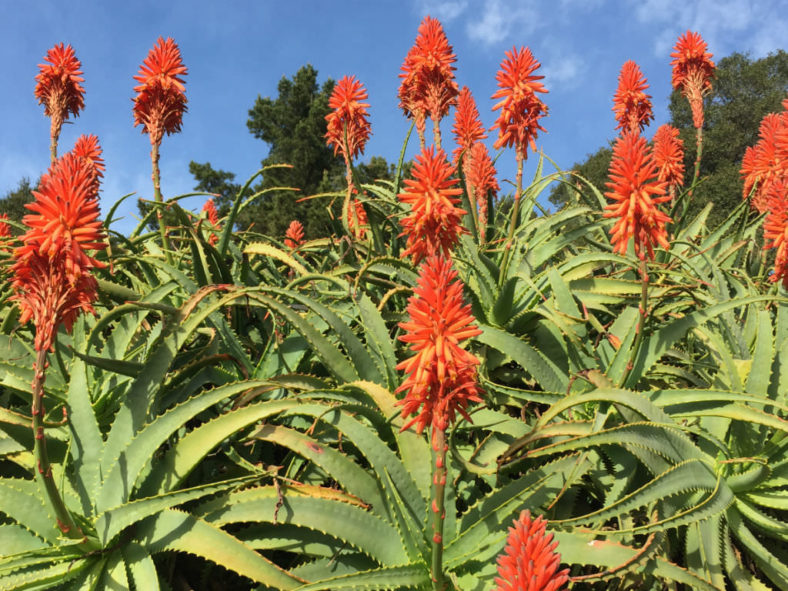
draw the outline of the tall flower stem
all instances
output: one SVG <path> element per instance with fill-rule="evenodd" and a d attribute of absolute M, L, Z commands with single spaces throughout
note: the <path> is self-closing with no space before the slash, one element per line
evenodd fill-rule
<path fill-rule="evenodd" d="M 699 173 L 702 154 L 703 142 L 703 138 L 702 127 L 698 127 L 696 130 L 696 157 L 694 169 L 693 179 L 688 192 L 688 197 L 692 196 L 694 189 L 699 178 Z"/>
<path fill-rule="evenodd" d="M 515 232 L 518 224 L 518 220 L 520 205 L 520 200 L 522 189 L 522 182 L 525 146 L 523 149 L 517 149 L 517 154 L 516 159 L 517 163 L 516 182 L 514 201 L 511 216 L 511 222 L 503 259 L 501 267 L 501 274 L 499 282 L 502 285 L 508 272 L 508 267 L 511 256 L 511 250 Z"/>
<path fill-rule="evenodd" d="M 447 450 L 445 429 L 432 426 L 432 440 L 434 461 L 433 474 L 433 497 L 431 509 L 433 513 L 432 526 L 433 531 L 432 544 L 431 578 L 432 578 L 433 591 L 443 591 L 446 587 L 442 564 L 443 544 L 443 532 L 445 516 L 445 488 L 447 476 L 446 457 Z"/>
<path fill-rule="evenodd" d="M 40 350 L 37 355 L 32 386 L 32 428 L 34 436 L 34 455 L 37 466 L 37 471 L 44 484 L 45 491 L 50 502 L 54 509 L 58 526 L 64 535 L 72 539 L 84 539 L 84 534 L 74 521 L 63 500 L 58 490 L 53 477 L 51 465 L 49 460 L 44 432 L 44 410 L 43 403 L 45 371 L 47 365 L 46 350 Z"/>
<path fill-rule="evenodd" d="M 649 279 L 646 259 L 642 258 L 640 264 L 641 286 L 641 295 L 639 309 L 639 317 L 637 330 L 630 357 L 622 383 L 622 386 L 627 387 L 627 383 L 634 368 L 634 364 L 639 354 L 642 344 L 648 312 L 648 291 Z"/>
<path fill-rule="evenodd" d="M 163 204 L 163 199 L 160 184 L 159 153 L 160 142 L 152 142 L 151 154 L 152 172 L 152 177 L 154 193 L 154 199 L 157 204 Z M 162 244 L 168 264 L 172 264 L 172 257 L 170 251 L 170 244 L 165 224 L 162 207 L 158 206 L 156 212 Z"/>
<path fill-rule="evenodd" d="M 59 137 L 63 123 L 62 116 L 54 115 L 51 118 L 50 141 L 50 151 L 51 163 L 54 164 L 57 159 L 57 149 Z"/>
<path fill-rule="evenodd" d="M 435 144 L 438 150 L 442 150 L 441 143 L 440 120 L 438 117 L 433 117 L 433 133 Z"/>

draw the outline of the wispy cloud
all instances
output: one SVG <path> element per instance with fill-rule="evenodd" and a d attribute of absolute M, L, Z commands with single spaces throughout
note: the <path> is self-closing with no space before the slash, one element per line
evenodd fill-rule
<path fill-rule="evenodd" d="M 657 34 L 654 46 L 655 55 L 663 56 L 669 53 L 678 36 L 686 30 L 698 31 L 708 43 L 711 51 L 720 57 L 735 51 L 750 51 L 757 57 L 761 57 L 783 46 L 788 35 L 788 18 L 784 9 L 784 3 L 779 0 L 760 0 L 756 2 L 742 2 L 738 0 L 701 0 L 694 2 L 682 0 L 631 0 L 637 20 L 644 24 L 653 24 L 663 29 Z"/>
<path fill-rule="evenodd" d="M 447 22 L 454 20 L 464 12 L 468 5 L 468 0 L 417 0 L 417 9 L 420 14 L 432 16 L 442 21 Z"/>
<path fill-rule="evenodd" d="M 467 24 L 466 30 L 471 39 L 486 45 L 493 45 L 506 39 L 515 30 L 521 35 L 531 33 L 538 22 L 536 10 L 531 6 L 527 6 L 521 2 L 498 0 L 484 0 L 483 5 Z"/>
<path fill-rule="evenodd" d="M 544 83 L 548 90 L 553 89 L 559 86 L 572 88 L 580 82 L 583 65 L 583 62 L 581 58 L 575 55 L 565 55 L 557 54 L 551 59 L 546 59 L 540 72 L 545 77 Z"/>

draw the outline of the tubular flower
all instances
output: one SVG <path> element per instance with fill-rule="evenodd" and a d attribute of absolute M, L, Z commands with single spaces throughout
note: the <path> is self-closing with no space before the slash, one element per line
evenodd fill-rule
<path fill-rule="evenodd" d="M 707 44 L 698 33 L 688 31 L 679 37 L 672 53 L 672 84 L 673 88 L 680 90 L 690 103 L 693 116 L 693 123 L 696 128 L 701 128 L 703 124 L 703 96 L 712 90 L 711 79 L 714 75 L 715 65 L 711 60 L 712 54 L 707 52 Z"/>
<path fill-rule="evenodd" d="M 12 265 L 14 297 L 22 312 L 19 322 L 24 323 L 32 318 L 36 327 L 35 347 L 37 351 L 51 350 L 55 333 L 61 322 L 69 330 L 80 311 L 93 312 L 91 304 L 96 298 L 96 282 L 89 269 L 105 266 L 86 253 L 87 249 L 101 250 L 106 247 L 100 227 L 97 188 L 93 166 L 89 161 L 71 152 L 66 154 L 54 163 L 40 181 L 38 190 L 32 192 L 36 201 L 26 206 L 34 213 L 26 215 L 23 221 L 29 228 L 22 238 L 24 244 L 15 251 L 16 262 Z"/>
<path fill-rule="evenodd" d="M 468 158 L 471 149 L 474 144 L 486 138 L 485 128 L 482 125 L 477 107 L 472 95 L 468 87 L 463 87 L 459 95 L 455 116 L 454 125 L 452 129 L 455 135 L 457 147 L 453 153 L 455 164 L 463 152 L 466 152 L 466 158 Z"/>
<path fill-rule="evenodd" d="M 54 138 L 58 137 L 64 120 L 68 119 L 70 113 L 75 118 L 84 107 L 84 89 L 80 84 L 85 81 L 82 75 L 81 64 L 71 46 L 61 43 L 48 50 L 44 64 L 39 64 L 40 73 L 36 77 L 37 82 L 34 93 L 39 103 L 45 106 L 45 115 L 52 119 L 52 134 Z"/>
<path fill-rule="evenodd" d="M 334 155 L 341 153 L 347 162 L 363 153 L 365 145 L 371 134 L 371 130 L 367 111 L 369 104 L 362 101 L 368 98 L 367 92 L 361 82 L 353 76 L 344 76 L 336 85 L 329 100 L 329 105 L 334 111 L 326 116 L 327 126 L 327 131 L 325 135 L 328 145 L 334 147 Z M 345 151 L 345 127 L 347 136 L 347 146 L 349 153 Z"/>
<path fill-rule="evenodd" d="M 52 258 L 62 255 L 62 261 L 65 267 L 64 276 L 73 284 L 78 283 L 82 275 L 92 268 L 103 268 L 104 264 L 89 256 L 86 251 L 90 249 L 100 250 L 106 247 L 101 226 L 98 197 L 94 165 L 71 152 L 58 159 L 42 177 L 38 189 L 33 191 L 34 201 L 25 206 L 34 213 L 24 216 L 23 221 L 29 228 L 23 239 L 24 245 L 17 250 L 17 259 L 31 255 Z"/>
<path fill-rule="evenodd" d="M 105 168 L 104 161 L 102 157 L 102 151 L 97 136 L 92 135 L 82 135 L 78 138 L 72 151 L 74 155 L 87 161 L 93 173 L 97 192 L 101 177 L 102 179 Z"/>
<path fill-rule="evenodd" d="M 775 265 L 774 272 L 770 277 L 771 281 L 776 282 L 781 280 L 784 288 L 788 290 L 788 181 L 784 178 L 772 183 L 766 200 L 767 214 L 763 224 L 765 242 L 764 249 L 776 249 Z"/>
<path fill-rule="evenodd" d="M 607 205 L 604 218 L 618 218 L 611 231 L 611 239 L 615 252 L 625 254 L 630 238 L 634 238 L 634 253 L 643 260 L 647 253 L 649 258 L 653 260 L 653 246 L 658 244 L 665 248 L 669 248 L 665 224 L 672 220 L 657 208 L 657 204 L 669 201 L 671 196 L 665 194 L 666 183 L 656 180 L 657 166 L 644 138 L 636 131 L 626 131 L 615 143 L 609 172 L 610 180 L 606 185 L 610 190 L 604 194 L 614 201 Z"/>
<path fill-rule="evenodd" d="M 80 312 L 95 313 L 91 304 L 97 298 L 97 284 L 95 278 L 89 273 L 83 273 L 73 277 L 69 275 L 67 253 L 59 250 L 52 258 L 32 251 L 21 257 L 17 248 L 17 261 L 11 268 L 13 275 L 12 284 L 15 294 L 12 298 L 17 302 L 21 311 L 19 322 L 23 324 L 32 319 L 36 328 L 34 346 L 37 351 L 52 350 L 55 336 L 60 323 L 69 331 Z"/>
<path fill-rule="evenodd" d="M 497 173 L 486 147 L 482 142 L 476 142 L 471 149 L 469 155 L 470 165 L 468 171 L 468 181 L 474 192 L 476 202 L 478 206 L 480 231 L 483 237 L 487 221 L 487 213 L 488 195 L 491 191 L 493 200 L 500 188 L 496 178 Z"/>
<path fill-rule="evenodd" d="M 781 179 L 788 178 L 788 111 L 784 111 L 778 114 L 772 113 L 766 115 L 761 122 L 759 132 L 759 139 L 755 146 L 746 148 L 740 173 L 744 180 L 743 195 L 745 199 L 755 190 L 752 196 L 752 206 L 763 214 L 767 209 L 767 199 L 771 185 Z"/>
<path fill-rule="evenodd" d="M 5 238 L 9 238 L 11 235 L 10 227 L 7 222 L 8 218 L 7 214 L 3 213 L 0 213 L 0 240 Z"/>
<path fill-rule="evenodd" d="M 215 230 L 219 229 L 219 223 L 218 214 L 213 199 L 211 198 L 204 203 L 202 210 L 212 227 L 210 231 L 208 240 L 211 245 L 215 245 L 219 241 L 219 237 L 215 232 Z"/>
<path fill-rule="evenodd" d="M 366 238 L 368 223 L 368 218 L 365 210 L 361 202 L 357 199 L 353 199 L 350 203 L 350 207 L 348 213 L 348 227 L 355 237 L 362 240 Z"/>
<path fill-rule="evenodd" d="M 555 552 L 559 542 L 553 542 L 553 535 L 546 532 L 546 522 L 542 516 L 532 520 L 529 510 L 524 510 L 509 529 L 506 548 L 498 558 L 498 576 L 495 581 L 496 585 L 495 591 L 556 591 L 568 581 L 569 575 L 568 569 L 559 570 L 561 555 Z"/>
<path fill-rule="evenodd" d="M 441 257 L 431 257 L 420 267 L 418 283 L 407 306 L 408 320 L 398 325 L 405 333 L 399 339 L 408 344 L 414 355 L 396 366 L 407 375 L 397 392 L 406 392 L 405 397 L 396 404 L 403 406 L 402 418 L 417 415 L 403 426 L 403 431 L 416 423 L 418 434 L 428 425 L 443 431 L 454 421 L 457 412 L 470 421 L 466 408 L 470 402 L 480 402 L 480 389 L 476 380 L 476 369 L 480 360 L 459 345 L 462 341 L 480 334 L 469 306 L 463 299 L 463 286 L 449 260 Z"/>
<path fill-rule="evenodd" d="M 501 99 L 492 109 L 501 111 L 493 129 L 498 128 L 499 134 L 493 148 L 497 150 L 505 146 L 514 146 L 520 159 L 526 159 L 527 145 L 536 150 L 535 141 L 537 130 L 546 131 L 539 125 L 539 119 L 547 114 L 547 108 L 536 93 L 548 93 L 540 81 L 544 77 L 533 74 L 541 65 L 533 56 L 529 48 L 514 49 L 505 53 L 506 56 L 496 76 L 500 89 L 492 95 L 492 99 Z"/>
<path fill-rule="evenodd" d="M 618 124 L 616 129 L 642 130 L 653 119 L 652 104 L 650 100 L 651 96 L 644 92 L 649 86 L 639 67 L 635 62 L 630 60 L 623 64 L 618 80 L 618 86 L 613 100 L 614 104 L 613 109 Z"/>
<path fill-rule="evenodd" d="M 134 79 L 141 84 L 133 88 L 137 95 L 134 99 L 134 126 L 142 125 L 142 131 L 149 134 L 152 145 L 159 145 L 165 132 L 171 134 L 180 131 L 183 114 L 186 110 L 186 97 L 183 77 L 188 71 L 183 64 L 178 46 L 170 37 L 164 40 L 160 37 L 145 59 Z"/>
<path fill-rule="evenodd" d="M 668 124 L 664 124 L 657 129 L 653 139 L 653 156 L 658 169 L 658 180 L 665 182 L 670 186 L 684 186 L 683 142 L 679 137 L 679 130 Z"/>
<path fill-rule="evenodd" d="M 304 237 L 305 235 L 303 225 L 298 220 L 293 220 L 286 231 L 285 236 L 284 243 L 286 247 L 293 250 L 299 247 L 304 241 Z"/>
<path fill-rule="evenodd" d="M 400 201 L 411 205 L 411 213 L 401 220 L 401 224 L 404 230 L 401 235 L 407 236 L 406 249 L 402 256 L 412 256 L 414 264 L 418 264 L 423 258 L 440 254 L 447 256 L 459 240 L 459 235 L 465 231 L 461 224 L 461 219 L 467 212 L 457 207 L 462 190 L 456 187 L 459 179 L 450 179 L 453 170 L 442 150 L 436 151 L 431 147 L 422 151 L 417 157 L 412 170 L 413 178 L 404 180 L 406 192 L 398 194 Z"/>
<path fill-rule="evenodd" d="M 454 75 L 456 57 L 439 21 L 427 15 L 419 26 L 417 38 L 405 58 L 400 76 L 402 80 L 399 90 L 400 106 L 408 118 L 414 118 L 421 138 L 423 139 L 426 116 L 437 122 L 448 113 L 449 108 L 455 104 L 459 91 Z"/>

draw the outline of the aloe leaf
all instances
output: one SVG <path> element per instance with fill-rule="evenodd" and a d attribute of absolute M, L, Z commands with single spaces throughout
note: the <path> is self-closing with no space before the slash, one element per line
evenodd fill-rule
<path fill-rule="evenodd" d="M 481 334 L 475 338 L 480 342 L 496 349 L 509 356 L 530 373 L 545 390 L 552 391 L 565 392 L 568 384 L 568 376 L 538 350 L 523 340 L 511 334 L 487 325 L 480 324 Z"/>
<path fill-rule="evenodd" d="M 383 591 L 395 589 L 422 589 L 431 583 L 429 570 L 426 564 L 420 563 L 410 565 L 390 567 L 384 567 L 364 572 L 325 579 L 296 588 L 300 591 L 331 591 L 336 590 Z"/>
<path fill-rule="evenodd" d="M 298 405 L 298 400 L 267 401 L 251 405 L 228 412 L 194 429 L 185 435 L 168 450 L 154 472 L 153 471 L 139 491 L 146 496 L 152 496 L 175 489 L 191 471 L 213 448 L 236 432 L 258 421 Z M 167 417 L 165 428 L 157 429 L 145 440 L 134 450 L 134 467 L 138 474 L 144 465 L 143 450 L 156 449 L 162 441 L 162 436 L 166 437 L 186 421 L 199 412 L 232 393 L 239 393 L 250 388 L 255 383 L 250 381 L 226 386 L 201 394 L 159 418 L 162 422 Z M 172 414 L 189 402 L 193 402 L 192 407 L 173 416 Z"/>
<path fill-rule="evenodd" d="M 294 429 L 282 426 L 268 424 L 255 431 L 252 438 L 268 441 L 285 447 L 306 458 L 319 467 L 343 487 L 345 491 L 356 496 L 372 506 L 372 511 L 386 519 L 385 502 L 382 492 L 375 479 L 371 476 L 352 459 L 340 452 Z"/>
<path fill-rule="evenodd" d="M 738 540 L 738 548 L 746 548 L 748 557 L 752 559 L 763 573 L 779 588 L 788 588 L 788 567 L 782 561 L 769 551 L 749 529 L 742 520 L 738 511 L 730 510 L 727 514 L 727 521 L 731 532 Z"/>
<path fill-rule="evenodd" d="M 294 589 L 304 582 L 284 571 L 223 530 L 192 515 L 172 509 L 167 509 L 156 516 L 148 518 L 138 526 L 136 537 L 147 552 L 156 553 L 166 551 L 182 552 L 203 558 L 260 583 L 284 590 Z"/>
<path fill-rule="evenodd" d="M 41 538 L 53 543 L 57 542 L 61 534 L 56 525 L 56 517 L 54 512 L 43 500 L 43 492 L 36 481 L 10 478 L 0 478 L 0 511 Z"/>
<path fill-rule="evenodd" d="M 266 381 L 250 381 L 226 385 L 193 397 L 159 416 L 137 433 L 120 453 L 115 464 L 105 473 L 102 486 L 96 501 L 97 512 L 102 512 L 120 505 L 131 497 L 135 482 L 144 468 L 160 445 L 188 421 L 204 410 L 223 399 L 240 394 L 253 388 L 269 386 Z M 163 468 L 156 470 L 157 474 L 173 476 Z"/>
<path fill-rule="evenodd" d="M 148 552 L 138 543 L 133 540 L 120 549 L 123 556 L 124 561 L 128 569 L 128 573 L 136 591 L 160 591 L 158 576 L 153 559 Z"/>
<path fill-rule="evenodd" d="M 288 253 L 270 244 L 261 242 L 257 242 L 247 245 L 244 249 L 244 254 L 250 254 L 270 257 L 284 263 L 294 270 L 300 275 L 304 275 L 309 272 L 305 266 Z"/>
<path fill-rule="evenodd" d="M 195 510 L 195 514 L 209 522 L 218 525 L 243 522 L 270 522 L 291 524 L 315 530 L 332 536 L 350 545 L 385 565 L 398 565 L 407 563 L 407 556 L 398 532 L 394 526 L 357 505 L 351 504 L 347 496 L 341 496 L 331 489 L 305 485 L 297 486 L 282 485 L 278 488 L 271 486 L 251 488 L 222 495 L 216 499 L 204 503 Z"/>
<path fill-rule="evenodd" d="M 112 539 L 124 529 L 160 511 L 188 502 L 197 500 L 209 495 L 220 493 L 256 479 L 253 475 L 252 477 L 242 477 L 213 484 L 206 484 L 153 497 L 136 500 L 106 511 L 99 515 L 95 523 L 95 529 L 100 538 L 102 545 L 107 546 Z"/>

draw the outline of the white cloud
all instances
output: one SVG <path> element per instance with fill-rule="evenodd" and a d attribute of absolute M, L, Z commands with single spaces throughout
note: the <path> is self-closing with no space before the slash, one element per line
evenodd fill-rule
<path fill-rule="evenodd" d="M 468 4 L 467 0 L 417 0 L 418 12 L 424 15 L 429 15 L 442 21 L 448 22 L 457 18 L 464 12 Z"/>
<path fill-rule="evenodd" d="M 487 45 L 493 45 L 506 39 L 515 28 L 520 35 L 529 33 L 534 30 L 535 26 L 539 22 L 536 11 L 533 7 L 526 7 L 523 2 L 496 0 L 484 0 L 483 6 L 480 10 L 480 18 L 472 19 L 467 25 L 467 33 L 471 39 Z"/>
<path fill-rule="evenodd" d="M 540 73 L 545 77 L 543 81 L 548 90 L 553 89 L 559 86 L 564 87 L 571 87 L 576 86 L 579 82 L 581 77 L 583 62 L 578 56 L 561 54 L 559 58 L 557 54 L 554 59 L 546 59 Z"/>
<path fill-rule="evenodd" d="M 761 57 L 783 46 L 788 35 L 788 19 L 781 0 L 755 0 L 749 3 L 738 0 L 699 0 L 694 2 L 683 0 L 629 0 L 635 7 L 634 14 L 641 23 L 655 25 L 662 28 L 655 38 L 654 55 L 664 56 L 669 53 L 679 35 L 688 30 L 699 32 L 708 44 L 711 52 L 720 57 L 735 51 L 751 51 L 754 57 Z"/>

